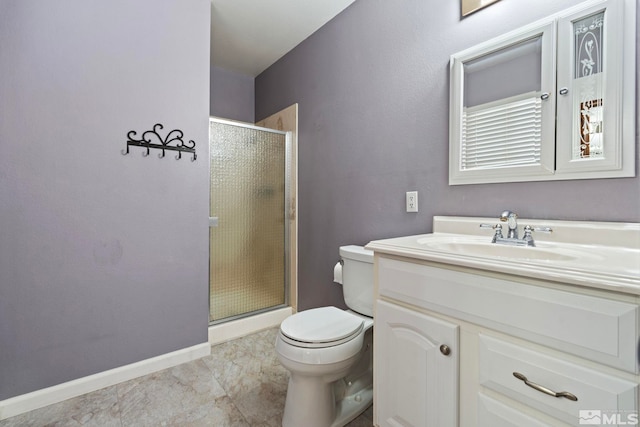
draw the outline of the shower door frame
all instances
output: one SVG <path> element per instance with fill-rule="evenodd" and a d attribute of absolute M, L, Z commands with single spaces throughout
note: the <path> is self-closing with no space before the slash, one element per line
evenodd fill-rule
<path fill-rule="evenodd" d="M 284 284 L 284 302 L 281 304 L 249 312 L 227 317 L 217 320 L 209 320 L 209 326 L 223 324 L 230 321 L 246 318 L 255 315 L 272 311 L 290 306 L 291 268 L 291 249 L 290 222 L 296 218 L 291 215 L 290 209 L 292 197 L 292 132 L 277 130 L 239 121 L 235 121 L 211 116 L 209 119 L 209 124 L 216 123 L 283 135 L 285 136 L 285 167 L 284 176 L 285 184 L 283 209 L 284 213 Z M 211 142 L 209 142 L 208 149 L 209 149 L 208 158 L 209 178 L 211 181 Z M 209 305 L 211 300 L 211 271 L 209 271 Z M 209 260 L 211 256 L 211 243 L 209 243 Z M 211 207 L 211 189 L 210 187 L 209 204 Z M 209 317 L 211 315 L 211 306 L 209 306 Z"/>

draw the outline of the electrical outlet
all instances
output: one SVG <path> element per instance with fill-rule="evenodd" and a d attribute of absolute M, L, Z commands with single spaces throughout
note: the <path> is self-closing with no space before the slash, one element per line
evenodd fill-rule
<path fill-rule="evenodd" d="M 409 191 L 411 192 L 406 192 L 406 212 L 418 212 L 418 192 L 416 191 Z"/>

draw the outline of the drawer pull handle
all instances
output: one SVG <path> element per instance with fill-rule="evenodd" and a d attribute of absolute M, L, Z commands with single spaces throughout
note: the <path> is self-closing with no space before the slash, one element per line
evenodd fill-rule
<path fill-rule="evenodd" d="M 522 374 L 518 372 L 513 372 L 514 377 L 518 379 L 523 381 L 526 385 L 536 390 L 554 397 L 560 398 L 564 397 L 565 398 L 573 401 L 577 401 L 579 399 L 571 393 L 562 391 L 563 392 L 556 392 L 550 389 L 535 383 L 531 382 Z"/>

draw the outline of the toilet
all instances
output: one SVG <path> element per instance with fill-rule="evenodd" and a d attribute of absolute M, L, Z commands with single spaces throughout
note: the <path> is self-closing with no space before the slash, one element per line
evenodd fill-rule
<path fill-rule="evenodd" d="M 300 312 L 289 317 L 282 322 L 276 341 L 276 351 L 279 361 L 290 373 L 282 427 L 342 427 L 359 415 L 371 405 L 373 394 L 373 252 L 358 246 L 340 246 L 341 266 L 337 264 L 334 280 L 343 285 L 343 295 L 349 311 L 330 306 L 312 309 Z"/>

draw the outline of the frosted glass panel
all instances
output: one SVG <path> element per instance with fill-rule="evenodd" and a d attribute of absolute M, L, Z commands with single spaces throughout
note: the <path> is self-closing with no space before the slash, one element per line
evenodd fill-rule
<path fill-rule="evenodd" d="M 210 122 L 210 174 L 211 178 L 210 217 L 218 217 L 218 226 L 210 229 L 210 320 L 215 321 L 285 304 L 285 240 L 286 138 L 284 134 L 222 123 Z"/>
<path fill-rule="evenodd" d="M 604 106 L 603 93 L 603 40 L 604 12 L 574 22 L 574 88 L 574 113 L 577 117 L 575 124 L 574 141 L 572 147 L 572 156 L 573 160 L 589 158 L 602 158 L 604 154 L 603 127 L 603 110 Z"/>

